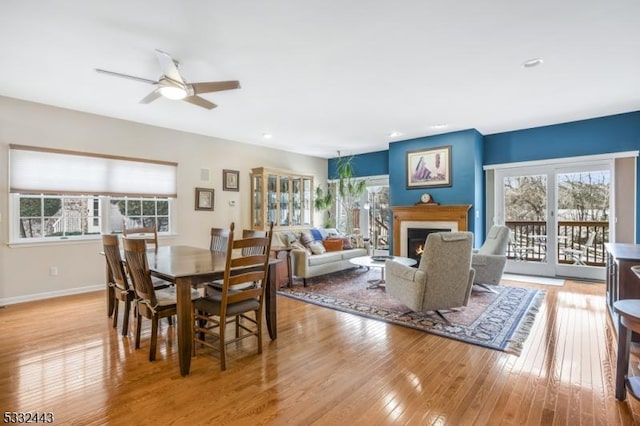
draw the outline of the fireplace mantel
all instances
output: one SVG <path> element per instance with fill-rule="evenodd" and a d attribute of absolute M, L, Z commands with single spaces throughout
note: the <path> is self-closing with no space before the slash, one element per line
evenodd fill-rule
<path fill-rule="evenodd" d="M 424 204 L 426 205 L 404 206 L 391 207 L 393 214 L 393 247 L 394 255 L 401 256 L 401 249 L 403 242 L 401 242 L 401 230 L 402 222 L 406 221 L 413 222 L 453 222 L 457 223 L 457 231 L 468 231 L 468 215 L 471 205 L 434 205 Z"/>

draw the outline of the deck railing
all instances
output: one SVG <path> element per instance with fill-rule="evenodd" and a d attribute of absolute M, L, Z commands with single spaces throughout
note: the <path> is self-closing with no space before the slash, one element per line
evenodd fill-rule
<path fill-rule="evenodd" d="M 609 224 L 605 221 L 558 221 L 557 243 L 558 262 L 565 264 L 574 264 L 574 259 L 564 251 L 569 248 L 578 250 L 585 249 L 585 244 L 588 240 L 591 233 L 596 233 L 593 245 L 586 248 L 583 263 L 590 266 L 605 266 L 605 249 L 604 244 L 609 240 Z M 546 261 L 547 239 L 546 221 L 509 221 L 505 224 L 512 230 L 512 239 L 508 249 L 507 256 L 511 259 L 542 262 Z"/>

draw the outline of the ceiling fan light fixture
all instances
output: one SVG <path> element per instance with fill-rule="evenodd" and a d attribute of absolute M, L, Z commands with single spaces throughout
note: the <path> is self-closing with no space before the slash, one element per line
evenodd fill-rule
<path fill-rule="evenodd" d="M 179 100 L 184 99 L 187 95 L 186 90 L 180 87 L 168 86 L 163 86 L 159 88 L 159 90 L 161 95 L 169 99 L 175 100 Z"/>

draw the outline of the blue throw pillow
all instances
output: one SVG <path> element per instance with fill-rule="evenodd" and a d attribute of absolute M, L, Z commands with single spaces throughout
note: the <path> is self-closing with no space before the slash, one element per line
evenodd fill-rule
<path fill-rule="evenodd" d="M 321 232 L 317 229 L 314 228 L 310 230 L 312 235 L 315 241 L 322 241 L 323 239 Z"/>

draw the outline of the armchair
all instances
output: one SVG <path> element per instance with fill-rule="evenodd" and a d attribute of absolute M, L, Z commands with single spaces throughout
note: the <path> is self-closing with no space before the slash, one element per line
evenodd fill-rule
<path fill-rule="evenodd" d="M 393 261 L 385 262 L 386 276 L 386 290 L 389 295 L 395 298 L 415 312 L 434 311 L 446 321 L 440 310 L 466 306 L 470 297 L 473 281 L 474 271 L 471 267 L 471 257 L 473 238 L 472 232 L 440 232 L 428 234 L 423 254 L 419 264 L 418 268 L 409 267 Z"/>
<path fill-rule="evenodd" d="M 487 285 L 498 285 L 500 281 L 505 268 L 507 258 L 506 253 L 510 239 L 510 229 L 505 226 L 494 225 L 490 229 L 484 243 L 480 249 L 474 251 L 472 257 L 472 267 L 475 271 L 474 284 L 493 292 Z"/>

